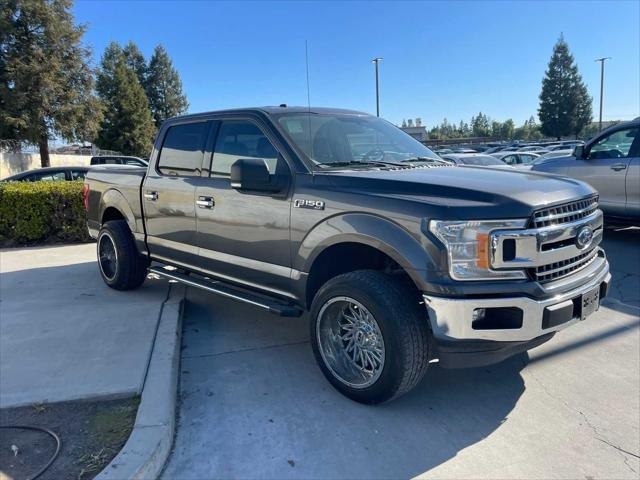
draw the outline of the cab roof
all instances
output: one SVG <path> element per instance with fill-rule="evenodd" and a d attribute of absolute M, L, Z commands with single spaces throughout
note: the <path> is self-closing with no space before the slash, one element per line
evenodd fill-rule
<path fill-rule="evenodd" d="M 353 110 L 323 107 L 291 106 L 282 105 L 284 106 L 270 106 L 256 107 L 238 108 L 212 111 L 190 114 L 173 118 L 168 120 L 194 118 L 216 114 L 222 114 L 231 113 L 235 114 L 242 113 L 260 113 L 268 115 L 274 115 L 290 113 L 334 114 L 370 116 L 370 114 L 363 112 Z"/>

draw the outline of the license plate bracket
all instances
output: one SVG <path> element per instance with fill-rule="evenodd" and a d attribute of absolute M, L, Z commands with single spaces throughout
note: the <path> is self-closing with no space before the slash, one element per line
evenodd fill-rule
<path fill-rule="evenodd" d="M 588 316 L 592 314 L 599 309 L 600 301 L 600 286 L 598 286 L 585 293 L 581 297 L 581 320 L 585 320 Z"/>

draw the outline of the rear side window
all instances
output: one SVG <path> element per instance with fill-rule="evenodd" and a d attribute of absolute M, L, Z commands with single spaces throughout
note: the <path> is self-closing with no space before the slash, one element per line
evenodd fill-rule
<path fill-rule="evenodd" d="M 203 153 L 207 128 L 207 122 L 201 122 L 173 126 L 168 129 L 161 149 L 157 168 L 160 173 L 164 175 L 185 176 L 199 176 L 203 157 Z"/>
<path fill-rule="evenodd" d="M 26 176 L 26 180 L 31 182 L 44 181 L 66 181 L 66 176 L 64 171 L 49 171 L 47 172 L 41 172 L 35 173 L 27 177 Z"/>

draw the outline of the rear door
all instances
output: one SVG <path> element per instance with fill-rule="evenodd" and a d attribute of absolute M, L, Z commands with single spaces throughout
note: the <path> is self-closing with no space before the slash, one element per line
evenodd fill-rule
<path fill-rule="evenodd" d="M 155 153 L 156 161 L 152 161 L 142 186 L 142 202 L 144 213 L 148 247 L 152 257 L 174 264 L 195 268 L 198 262 L 198 247 L 196 239 L 195 194 L 197 180 L 201 174 L 204 151 L 210 123 L 204 120 L 192 120 L 170 125 L 161 132 L 162 142 Z"/>
<path fill-rule="evenodd" d="M 599 202 L 606 214 L 613 215 L 625 215 L 627 197 L 626 192 L 626 180 L 632 158 L 631 149 L 638 132 L 638 127 L 622 129 L 612 132 L 590 145 L 585 153 L 585 159 L 575 161 L 569 166 L 566 175 L 587 182 L 599 192 L 600 197 Z"/>
<path fill-rule="evenodd" d="M 230 167 L 239 159 L 259 158 L 265 162 L 271 174 L 291 174 L 290 168 L 281 153 L 282 149 L 273 131 L 259 119 L 251 117 L 230 117 L 219 119 L 214 128 L 215 132 L 208 148 L 212 153 L 210 171 L 202 177 L 196 191 L 196 200 L 199 204 L 196 213 L 201 267 L 210 274 L 276 293 L 285 294 L 291 274 L 290 231 L 290 221 L 291 197 L 288 191 L 277 195 L 254 192 L 238 191 L 230 186 Z"/>

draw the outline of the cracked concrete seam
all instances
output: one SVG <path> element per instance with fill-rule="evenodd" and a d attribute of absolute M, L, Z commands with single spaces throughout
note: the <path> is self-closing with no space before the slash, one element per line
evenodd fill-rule
<path fill-rule="evenodd" d="M 562 403 L 568 410 L 578 414 L 583 418 L 586 424 L 594 433 L 594 438 L 599 441 L 615 449 L 622 457 L 624 463 L 628 468 L 628 469 L 634 473 L 638 473 L 629 463 L 629 455 L 640 459 L 639 455 L 628 451 L 612 443 L 604 438 L 597 428 L 589 419 L 585 413 L 570 406 L 568 402 L 562 398 L 551 393 L 546 385 L 534 374 L 530 371 L 528 371 L 528 375 L 537 383 L 541 386 L 545 393 L 551 398 Z"/>

